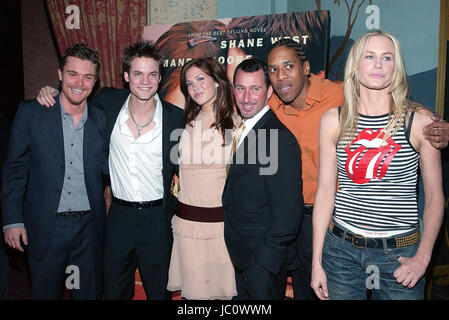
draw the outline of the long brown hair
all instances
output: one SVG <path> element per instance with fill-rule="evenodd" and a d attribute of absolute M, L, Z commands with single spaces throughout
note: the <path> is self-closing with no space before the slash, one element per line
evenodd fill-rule
<path fill-rule="evenodd" d="M 200 69 L 212 78 L 218 85 L 216 98 L 213 104 L 213 110 L 215 118 L 215 122 L 210 126 L 218 129 L 222 134 L 224 142 L 225 140 L 225 129 L 233 129 L 234 125 L 233 120 L 233 103 L 234 103 L 231 84 L 227 77 L 225 69 L 219 62 L 212 58 L 199 58 L 191 60 L 184 65 L 181 71 L 180 78 L 180 88 L 185 97 L 186 101 L 184 117 L 186 125 L 188 125 L 195 120 L 201 109 L 201 106 L 196 103 L 189 95 L 186 80 L 186 72 L 192 67 L 196 67 Z"/>

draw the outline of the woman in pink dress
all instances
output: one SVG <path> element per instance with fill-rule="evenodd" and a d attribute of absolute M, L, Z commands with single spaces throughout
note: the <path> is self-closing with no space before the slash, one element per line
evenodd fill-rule
<path fill-rule="evenodd" d="M 240 122 L 239 117 L 234 114 L 232 88 L 222 65 L 212 58 L 202 58 L 189 61 L 184 65 L 180 77 L 180 87 L 186 99 L 185 111 L 186 127 L 181 136 L 179 148 L 179 173 L 178 206 L 176 214 L 172 220 L 172 224 L 174 241 L 169 272 L 168 291 L 181 291 L 182 298 L 199 300 L 216 299 L 230 299 L 237 294 L 234 276 L 234 269 L 228 253 L 224 239 L 224 216 L 221 199 L 226 177 L 226 165 L 230 157 L 233 132 Z"/>

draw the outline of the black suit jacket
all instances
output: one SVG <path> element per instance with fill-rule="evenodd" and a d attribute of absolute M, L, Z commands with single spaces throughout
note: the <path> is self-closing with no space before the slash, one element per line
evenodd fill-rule
<path fill-rule="evenodd" d="M 0 183 L 2 180 L 2 176 L 1 169 L 3 166 L 6 160 L 8 147 L 10 138 L 11 124 L 11 123 L 8 118 L 7 118 L 2 114 L 0 114 Z M 0 227 L 3 228 L 2 216 L 1 211 L 1 207 L 0 209 Z M 4 237 L 1 237 L 0 242 L 0 248 L 3 246 L 4 242 Z M 0 198 L 0 204 L 1 202 L 1 196 Z"/>
<path fill-rule="evenodd" d="M 171 158 L 177 161 L 178 157 L 178 143 L 180 135 L 184 126 L 184 114 L 183 110 L 176 106 L 162 100 L 162 136 L 163 166 L 164 202 L 164 211 L 166 218 L 166 226 L 168 234 L 171 235 L 171 220 L 175 211 L 177 200 L 170 192 L 170 187 L 173 175 L 177 170 L 177 162 L 172 162 Z M 112 132 L 118 116 L 130 92 L 129 90 L 124 90 L 108 87 L 104 87 L 99 91 L 94 100 L 93 104 L 104 111 L 106 118 L 106 138 L 105 140 L 106 146 L 109 146 Z M 107 153 L 109 156 L 109 147 Z"/>
<path fill-rule="evenodd" d="M 12 128 L 8 157 L 3 169 L 2 208 L 4 226 L 23 222 L 26 229 L 29 244 L 28 251 L 35 260 L 40 260 L 46 253 L 51 237 L 62 190 L 65 170 L 65 161 L 62 122 L 59 97 L 55 97 L 55 107 L 49 108 L 42 106 L 34 99 L 20 103 Z M 105 209 L 101 173 L 107 169 L 104 145 L 105 125 L 105 118 L 103 112 L 88 105 L 88 118 L 84 125 L 83 154 L 85 185 L 94 221 L 96 236 L 96 250 L 98 261 L 102 262 L 102 249 L 104 238 L 104 231 Z"/>
<path fill-rule="evenodd" d="M 303 206 L 300 150 L 297 141 L 291 132 L 281 123 L 270 109 L 256 124 L 253 128 L 255 135 L 250 134 L 245 138 L 234 156 L 227 177 L 222 199 L 225 215 L 224 231 L 225 239 L 232 261 L 237 268 L 243 270 L 254 263 L 258 263 L 273 274 L 277 274 L 293 254 L 292 244 L 298 233 L 302 217 Z M 268 153 L 272 161 L 269 165 L 265 157 Z"/>

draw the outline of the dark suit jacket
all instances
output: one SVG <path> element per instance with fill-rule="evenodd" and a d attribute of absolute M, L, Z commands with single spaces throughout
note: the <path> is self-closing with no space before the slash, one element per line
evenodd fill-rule
<path fill-rule="evenodd" d="M 166 227 L 171 239 L 171 220 L 175 211 L 177 200 L 170 192 L 170 188 L 173 175 L 177 169 L 177 163 L 173 163 L 170 158 L 171 154 L 177 161 L 178 153 L 178 140 L 184 126 L 183 110 L 176 106 L 162 100 L 162 121 L 163 165 L 164 203 L 164 211 L 167 221 Z M 110 143 L 110 138 L 117 118 L 123 105 L 130 93 L 130 90 L 122 90 L 109 87 L 104 87 L 97 94 L 93 102 L 95 106 L 103 110 L 106 116 L 106 138 L 105 142 L 108 147 Z M 177 135 L 175 129 L 179 129 Z M 172 132 L 174 133 L 171 138 Z"/>
<path fill-rule="evenodd" d="M 0 181 L 2 180 L 2 176 L 1 169 L 6 161 L 7 153 L 10 137 L 11 123 L 9 119 L 7 118 L 2 114 L 0 114 Z M 0 240 L 0 247 L 1 249 L 4 245 L 4 237 L 2 236 Z M 0 227 L 3 228 L 2 216 L 1 211 L 1 207 L 0 209 Z M 0 199 L 0 204 L 1 202 L 1 197 Z"/>
<path fill-rule="evenodd" d="M 65 161 L 62 122 L 59 97 L 55 97 L 55 107 L 49 108 L 39 105 L 35 99 L 20 103 L 12 128 L 8 157 L 3 169 L 2 208 L 4 226 L 23 222 L 26 229 L 29 244 L 28 251 L 35 260 L 40 260 L 46 253 L 51 237 L 62 190 L 65 170 Z M 102 262 L 102 249 L 104 238 L 104 230 L 105 210 L 102 181 L 101 177 L 102 171 L 107 170 L 104 145 L 105 119 L 103 112 L 88 105 L 88 118 L 84 125 L 83 154 L 85 184 L 96 231 L 96 249 L 98 261 Z"/>
<path fill-rule="evenodd" d="M 245 138 L 235 154 L 229 170 L 222 198 L 225 215 L 224 231 L 225 239 L 232 261 L 237 268 L 243 270 L 254 263 L 258 263 L 273 274 L 277 274 L 286 263 L 293 253 L 291 249 L 292 244 L 297 235 L 302 218 L 303 205 L 300 150 L 297 141 L 291 132 L 281 123 L 270 109 L 254 126 L 255 139 L 251 139 L 251 133 Z M 269 154 L 272 161 L 277 161 L 277 170 L 272 174 L 261 174 L 261 169 L 269 167 L 264 156 Z M 237 162 L 240 156 L 244 156 L 244 163 Z M 270 136 L 270 130 L 277 132 L 277 136 Z M 262 136 L 264 129 L 266 133 L 266 139 Z M 277 145 L 279 149 L 270 152 Z"/>

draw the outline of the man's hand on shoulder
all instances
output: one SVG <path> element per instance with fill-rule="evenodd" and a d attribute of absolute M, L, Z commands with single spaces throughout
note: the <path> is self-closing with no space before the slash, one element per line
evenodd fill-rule
<path fill-rule="evenodd" d="M 433 122 L 428 125 L 424 127 L 424 133 L 423 131 L 424 138 L 428 140 L 432 146 L 438 149 L 443 149 L 447 147 L 449 142 L 449 122 L 443 121 L 439 115 L 433 115 L 431 118 Z"/>
<path fill-rule="evenodd" d="M 55 88 L 48 86 L 46 86 L 41 88 L 36 98 L 39 104 L 40 104 L 44 106 L 49 107 L 53 106 L 56 102 L 54 98 L 56 96 L 59 94 L 59 91 Z"/>

